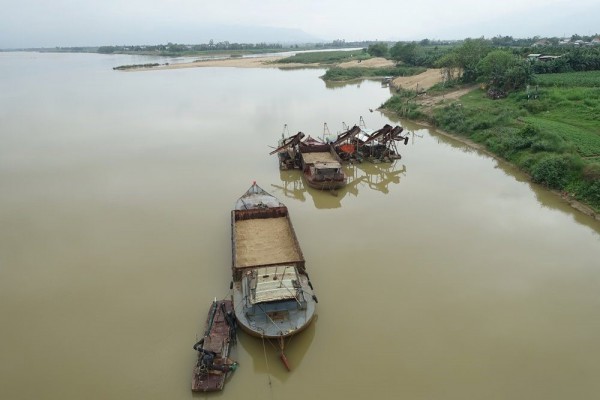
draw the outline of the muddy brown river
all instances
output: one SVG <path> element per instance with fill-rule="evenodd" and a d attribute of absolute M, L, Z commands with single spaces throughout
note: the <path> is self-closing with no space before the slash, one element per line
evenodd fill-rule
<path fill-rule="evenodd" d="M 143 57 L 70 54 L 0 53 L 0 399 L 179 399 L 202 398 L 245 399 L 524 399 L 591 399 L 600 394 L 600 223 L 571 209 L 563 200 L 532 184 L 513 168 L 426 128 L 373 111 L 391 94 L 376 81 L 328 86 L 319 77 L 324 70 L 207 68 L 119 73 L 111 67 L 154 61 Z M 233 355 L 241 364 L 219 395 L 193 395 L 190 390 L 195 355 L 192 346 L 204 330 L 204 320 L 212 299 L 229 297 L 231 256 L 230 209 L 254 181 L 287 204 L 318 299 L 317 317 L 310 328 L 288 342 L 287 356 L 294 371 L 287 373 L 271 343 L 242 334 Z M 287 123 L 290 131 L 322 136 L 325 122 L 332 134 L 358 122 L 362 115 L 368 128 L 377 129 L 387 123 L 404 126 L 411 139 L 399 148 L 403 158 L 391 164 L 363 164 L 345 167 L 351 184 L 336 193 L 317 191 L 304 185 L 299 172 L 279 172 L 275 156 L 268 156 Z"/>

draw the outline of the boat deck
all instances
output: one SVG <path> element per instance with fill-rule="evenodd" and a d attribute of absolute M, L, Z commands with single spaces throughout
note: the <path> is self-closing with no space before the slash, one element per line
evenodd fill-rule
<path fill-rule="evenodd" d="M 222 365 L 228 363 L 228 357 L 230 352 L 231 328 L 225 318 L 225 313 L 233 311 L 233 305 L 231 300 L 221 300 L 214 303 L 211 307 L 206 322 L 206 330 L 202 349 L 215 353 L 214 365 Z M 200 364 L 200 359 L 201 355 L 199 354 L 198 362 L 194 368 L 192 380 L 192 392 L 206 392 L 219 391 L 223 389 L 228 373 L 218 370 L 203 370 Z"/>
<path fill-rule="evenodd" d="M 326 163 L 338 163 L 338 162 L 331 153 L 327 152 L 310 152 L 308 153 L 302 153 L 302 157 L 305 164 Z"/>

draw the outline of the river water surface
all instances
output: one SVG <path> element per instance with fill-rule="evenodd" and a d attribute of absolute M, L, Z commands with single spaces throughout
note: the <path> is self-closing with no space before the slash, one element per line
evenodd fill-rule
<path fill-rule="evenodd" d="M 525 177 L 504 164 L 430 130 L 373 112 L 391 93 L 374 80 L 329 88 L 318 78 L 324 70 L 205 68 L 138 72 L 113 72 L 113 66 L 153 61 L 127 56 L 67 54 L 0 53 L 0 399 L 182 399 L 214 397 L 190 393 L 195 341 L 202 331 L 211 299 L 229 296 L 231 252 L 229 213 L 235 201 L 254 181 L 288 205 L 318 299 L 318 317 L 308 330 L 292 339 L 286 352 L 294 371 L 286 372 L 270 343 L 241 334 L 234 355 L 241 364 L 218 398 L 228 399 L 545 399 L 590 399 L 600 394 L 600 223 L 571 210 L 561 199 L 529 183 Z M 411 135 L 408 145 L 400 148 L 403 158 L 392 164 L 347 166 L 351 184 L 336 194 L 305 188 L 298 172 L 279 172 L 276 157 L 267 155 L 287 124 L 290 131 L 320 136 L 326 122 L 332 134 L 358 122 L 362 115 L 368 128 L 377 129 L 387 123 L 403 125 Z"/>

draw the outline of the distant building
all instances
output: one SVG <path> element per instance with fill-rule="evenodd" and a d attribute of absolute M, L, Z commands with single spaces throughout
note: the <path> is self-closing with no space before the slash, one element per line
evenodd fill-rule
<path fill-rule="evenodd" d="M 539 40 L 534 43 L 533 43 L 532 47 L 540 47 L 547 46 L 551 44 L 549 40 L 545 39 L 540 39 L 542 40 Z"/>
<path fill-rule="evenodd" d="M 546 56 L 542 55 L 537 58 L 539 61 L 551 61 L 561 57 L 562 56 L 545 55 Z"/>
<path fill-rule="evenodd" d="M 553 60 L 561 57 L 562 56 L 546 55 L 545 55 L 533 53 L 527 56 L 528 61 L 542 61 L 544 62 Z"/>

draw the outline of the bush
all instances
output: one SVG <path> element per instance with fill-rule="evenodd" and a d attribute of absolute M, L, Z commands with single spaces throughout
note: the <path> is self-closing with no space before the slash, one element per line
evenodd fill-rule
<path fill-rule="evenodd" d="M 545 153 L 532 167 L 531 172 L 532 178 L 534 182 L 542 184 L 552 189 L 562 190 L 569 181 L 569 179 L 577 169 L 576 161 L 571 156 Z"/>
<path fill-rule="evenodd" d="M 492 135 L 489 136 L 485 142 L 486 147 L 491 151 L 501 156 L 506 159 L 511 161 L 515 158 L 516 154 L 530 147 L 532 143 L 532 139 L 531 136 L 526 135 L 519 131 L 503 129 L 497 131 Z"/>
<path fill-rule="evenodd" d="M 537 152 L 548 152 L 561 153 L 565 151 L 566 145 L 565 140 L 556 133 L 546 132 L 542 133 L 544 134 L 538 134 L 536 139 L 531 145 L 532 151 Z"/>
<path fill-rule="evenodd" d="M 398 67 L 376 68 L 365 68 L 357 67 L 347 68 L 333 67 L 328 69 L 322 78 L 327 81 L 340 81 L 371 77 L 394 76 L 411 76 L 425 71 L 425 69 L 420 67 L 404 67 L 400 66 Z"/>
<path fill-rule="evenodd" d="M 598 162 L 594 162 L 588 164 L 583 168 L 582 175 L 585 180 L 590 181 L 600 180 L 600 163 Z"/>
<path fill-rule="evenodd" d="M 369 45 L 369 46 L 367 50 L 368 54 L 374 57 L 385 57 L 388 55 L 389 51 L 388 45 L 385 43 L 377 43 Z"/>
<path fill-rule="evenodd" d="M 600 209 L 600 180 L 596 180 L 590 184 L 580 185 L 577 187 L 569 190 L 575 192 L 577 198 L 579 198 L 597 209 Z"/>

